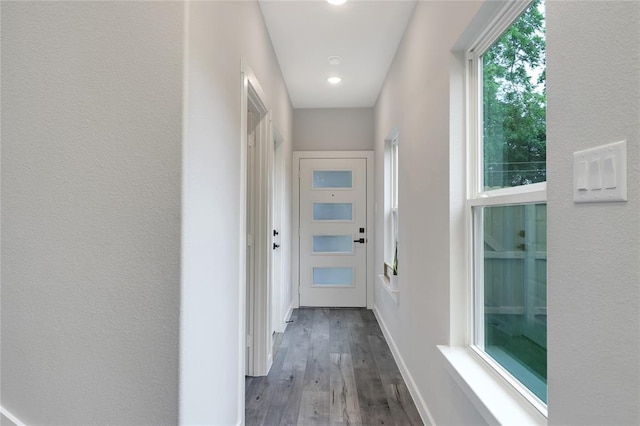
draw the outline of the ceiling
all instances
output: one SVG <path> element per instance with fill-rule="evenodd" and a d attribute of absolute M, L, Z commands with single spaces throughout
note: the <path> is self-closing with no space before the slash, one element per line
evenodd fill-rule
<path fill-rule="evenodd" d="M 415 0 L 380 1 L 376 0 L 350 0 L 339 6 L 334 6 L 323 0 L 291 0 L 287 1 L 261 0 L 260 5 L 283 76 L 294 108 L 328 108 L 373 107 L 415 5 Z M 329 65 L 328 56 L 341 56 L 343 60 L 340 65 Z M 342 82 L 336 85 L 326 82 L 329 75 L 342 77 Z"/>

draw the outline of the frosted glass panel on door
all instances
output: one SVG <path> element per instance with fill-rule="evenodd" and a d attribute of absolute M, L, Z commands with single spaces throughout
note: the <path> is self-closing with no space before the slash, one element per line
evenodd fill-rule
<path fill-rule="evenodd" d="M 313 252 L 318 253 L 353 253 L 353 241 L 351 235 L 343 236 L 317 236 L 316 234 L 313 238 Z"/>
<path fill-rule="evenodd" d="M 332 220 L 334 221 L 339 220 L 353 220 L 353 203 L 313 203 L 313 220 L 317 221 Z"/>
<path fill-rule="evenodd" d="M 313 267 L 313 286 L 353 286 L 353 268 L 345 267 Z"/>
<path fill-rule="evenodd" d="M 352 188 L 352 171 L 313 171 L 313 188 Z"/>

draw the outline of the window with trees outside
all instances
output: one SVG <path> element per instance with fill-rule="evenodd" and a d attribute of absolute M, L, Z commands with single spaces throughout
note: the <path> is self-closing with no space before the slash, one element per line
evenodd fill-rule
<path fill-rule="evenodd" d="M 467 202 L 472 232 L 470 254 L 473 267 L 473 348 L 542 411 L 546 411 L 547 391 L 547 318 L 546 285 L 547 255 L 546 240 L 546 88 L 545 35 L 545 6 L 543 0 L 537 0 L 531 3 L 510 2 L 496 22 L 468 53 L 470 130 L 470 191 Z"/>
<path fill-rule="evenodd" d="M 387 184 L 386 192 L 388 199 L 388 209 L 389 214 L 388 221 L 385 226 L 386 230 L 385 262 L 388 267 L 389 274 L 397 275 L 398 267 L 398 258 L 397 254 L 398 238 L 398 138 L 396 135 L 392 140 L 388 141 L 386 164 Z"/>

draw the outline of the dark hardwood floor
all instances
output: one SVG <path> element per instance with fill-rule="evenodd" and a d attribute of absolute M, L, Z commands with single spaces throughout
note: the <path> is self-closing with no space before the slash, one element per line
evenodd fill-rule
<path fill-rule="evenodd" d="M 421 419 L 372 311 L 364 309 L 339 309 L 301 308 L 295 310 L 282 339 L 268 377 L 247 378 L 245 424 L 251 425 L 423 425 Z"/>

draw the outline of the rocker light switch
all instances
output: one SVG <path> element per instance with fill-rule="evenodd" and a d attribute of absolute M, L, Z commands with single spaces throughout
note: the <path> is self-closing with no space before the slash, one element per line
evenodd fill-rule
<path fill-rule="evenodd" d="M 574 180 L 573 197 L 575 203 L 583 203 L 627 201 L 627 174 L 626 141 L 613 143 L 573 153 L 574 161 Z"/>
<path fill-rule="evenodd" d="M 577 164 L 576 171 L 576 176 L 575 176 L 577 188 L 580 191 L 588 191 L 588 182 L 587 178 L 588 168 L 588 164 L 586 161 L 582 161 Z"/>
<path fill-rule="evenodd" d="M 602 177 L 603 185 L 605 189 L 616 189 L 616 175 L 615 158 L 611 156 L 604 158 L 603 164 Z"/>
<path fill-rule="evenodd" d="M 601 177 L 601 166 L 600 168 L 601 161 L 598 159 L 589 162 L 589 190 L 599 190 L 602 188 Z"/>

